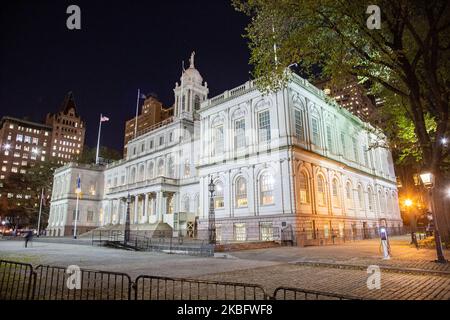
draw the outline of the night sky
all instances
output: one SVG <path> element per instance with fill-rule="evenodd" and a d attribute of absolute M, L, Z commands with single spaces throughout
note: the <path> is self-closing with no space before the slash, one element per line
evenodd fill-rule
<path fill-rule="evenodd" d="M 246 41 L 242 36 L 249 21 L 243 14 L 235 11 L 229 0 L 143 1 L 35 1 L 16 1 L 1 4 L 0 16 L 0 116 L 28 117 L 35 121 L 42 121 L 47 112 L 54 112 L 59 109 L 66 93 L 73 90 L 79 114 L 86 121 L 87 129 L 86 143 L 91 147 L 96 145 L 99 114 L 107 115 L 111 120 L 103 126 L 102 144 L 122 151 L 125 121 L 135 116 L 137 88 L 146 93 L 155 93 L 167 107 L 173 104 L 173 89 L 181 74 L 181 60 L 185 60 L 186 68 L 191 51 L 196 50 L 195 64 L 210 88 L 209 98 L 241 84 L 250 79 L 249 52 Z M 66 27 L 66 9 L 71 3 L 81 7 L 81 30 L 70 31 Z"/>

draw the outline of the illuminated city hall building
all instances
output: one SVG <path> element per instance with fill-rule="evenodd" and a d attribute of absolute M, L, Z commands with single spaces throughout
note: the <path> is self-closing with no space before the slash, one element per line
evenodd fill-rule
<path fill-rule="evenodd" d="M 391 155 L 387 148 L 369 148 L 380 136 L 374 136 L 372 127 L 336 104 L 326 101 L 324 93 L 305 80 L 294 74 L 284 89 L 263 96 L 252 80 L 208 100 L 209 89 L 194 64 L 192 54 L 189 68 L 182 73 L 181 80 L 174 88 L 174 115 L 163 122 L 145 129 L 128 142 L 126 158 L 106 166 L 88 166 L 71 163 L 55 171 L 48 234 L 56 237 L 73 233 L 76 197 L 75 190 L 77 176 L 81 176 L 82 192 L 79 207 L 79 234 L 95 228 L 112 229 L 123 229 L 127 204 L 126 199 L 130 194 L 131 230 L 173 230 L 175 234 L 204 237 L 208 228 L 209 194 L 208 185 L 212 179 L 215 186 L 214 200 L 217 241 L 252 241 L 279 240 L 287 229 L 298 244 L 305 244 L 319 235 L 325 239 L 332 236 L 343 237 L 344 233 L 375 229 L 382 223 L 395 228 L 402 226 L 398 204 L 396 181 Z"/>

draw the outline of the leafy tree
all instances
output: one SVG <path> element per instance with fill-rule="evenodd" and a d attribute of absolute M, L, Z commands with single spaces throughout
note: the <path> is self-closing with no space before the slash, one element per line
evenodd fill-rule
<path fill-rule="evenodd" d="M 317 68 L 321 70 L 321 76 L 332 77 L 338 83 L 349 75 L 357 77 L 360 82 L 369 86 L 372 93 L 382 97 L 386 100 L 379 115 L 383 121 L 378 122 L 399 154 L 400 161 L 417 162 L 434 173 L 436 190 L 443 192 L 444 175 L 448 172 L 449 148 L 441 142 L 444 137 L 450 138 L 449 120 L 450 86 L 449 72 L 450 68 L 450 4 L 445 0 L 433 0 L 423 1 L 401 0 L 358 1 L 348 0 L 232 0 L 236 9 L 252 17 L 246 34 L 251 52 L 250 62 L 254 65 L 254 75 L 258 80 L 261 88 L 271 90 L 279 88 L 289 77 L 288 67 L 296 62 L 304 74 L 314 79 Z M 365 10 L 372 4 L 378 5 L 381 10 L 381 28 L 372 30 L 367 27 L 368 15 Z M 442 210 L 438 220 L 445 239 L 450 239 L 450 210 Z M 437 201 L 443 195 L 436 194 Z"/>
<path fill-rule="evenodd" d="M 103 161 L 113 161 L 118 160 L 122 158 L 122 154 L 118 151 L 112 148 L 107 147 L 105 146 L 101 146 L 99 152 L 99 157 L 103 159 Z M 90 164 L 95 163 L 96 159 L 96 148 L 90 148 L 86 145 L 83 150 L 83 152 L 79 160 L 80 163 Z"/>
<path fill-rule="evenodd" d="M 42 190 L 44 194 L 41 219 L 41 229 L 44 229 L 48 220 L 54 170 L 58 166 L 49 162 L 41 162 L 27 168 L 25 173 L 10 173 L 5 180 L 1 189 L 0 208 L 0 215 L 8 218 L 8 220 L 14 228 L 26 226 L 31 227 L 37 227 L 39 208 Z"/>

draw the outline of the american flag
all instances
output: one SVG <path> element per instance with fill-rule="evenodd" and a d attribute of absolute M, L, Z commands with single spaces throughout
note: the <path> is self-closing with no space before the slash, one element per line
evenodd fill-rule
<path fill-rule="evenodd" d="M 100 121 L 103 122 L 109 121 L 109 118 L 105 116 L 101 115 Z"/>

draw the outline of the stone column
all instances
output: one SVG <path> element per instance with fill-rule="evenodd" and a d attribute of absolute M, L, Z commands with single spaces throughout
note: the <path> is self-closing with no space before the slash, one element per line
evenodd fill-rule
<path fill-rule="evenodd" d="M 163 220 L 163 195 L 162 191 L 160 191 L 157 193 L 156 204 L 156 211 L 158 218 L 157 217 L 157 222 L 162 222 Z"/>
<path fill-rule="evenodd" d="M 145 193 L 144 201 L 143 212 L 144 221 L 148 220 L 147 216 L 148 214 L 148 206 L 149 194 L 147 193 Z"/>
<path fill-rule="evenodd" d="M 134 198 L 134 220 L 133 218 L 134 224 L 137 224 L 138 222 L 138 216 L 139 214 L 138 209 L 139 195 L 135 195 Z"/>

